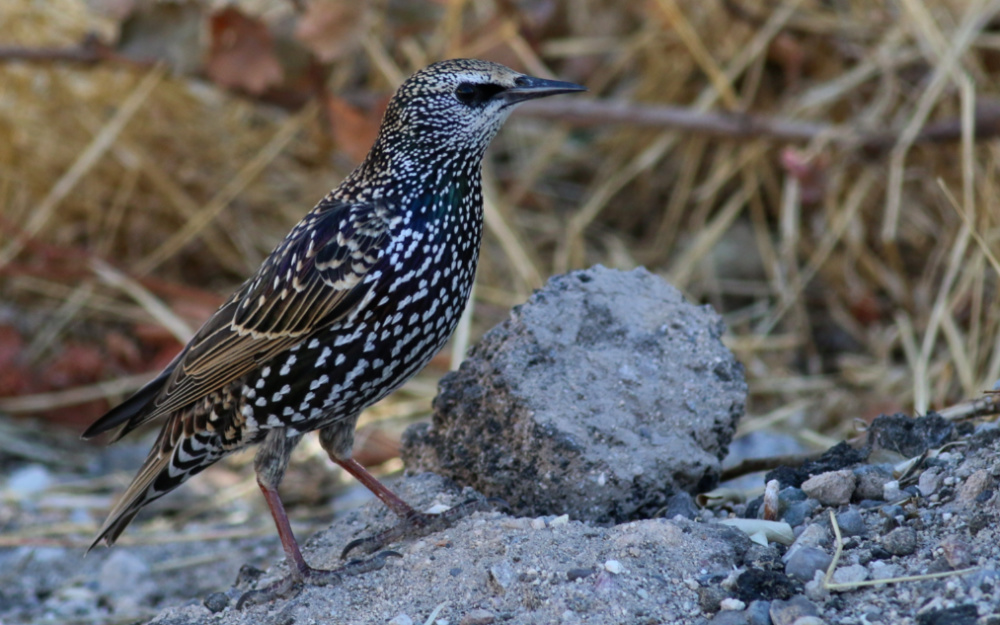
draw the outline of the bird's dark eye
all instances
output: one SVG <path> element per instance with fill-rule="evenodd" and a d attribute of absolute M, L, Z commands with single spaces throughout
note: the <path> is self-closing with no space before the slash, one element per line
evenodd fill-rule
<path fill-rule="evenodd" d="M 483 104 L 497 94 L 505 90 L 501 85 L 489 84 L 460 83 L 455 90 L 455 94 L 458 100 L 464 104 L 470 106 L 475 106 Z"/>

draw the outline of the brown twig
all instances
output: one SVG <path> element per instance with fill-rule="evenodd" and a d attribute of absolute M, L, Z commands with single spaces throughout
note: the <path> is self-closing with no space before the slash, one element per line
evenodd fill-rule
<path fill-rule="evenodd" d="M 523 113 L 539 118 L 554 119 L 576 126 L 592 126 L 614 124 L 669 128 L 695 133 L 732 139 L 766 138 L 794 142 L 806 142 L 825 135 L 835 142 L 868 150 L 881 151 L 894 146 L 900 133 L 893 131 L 869 132 L 841 125 L 784 119 L 760 115 L 717 112 L 702 112 L 678 106 L 644 104 L 620 101 L 578 100 L 573 101 L 536 101 L 523 106 Z M 987 100 L 977 103 L 975 120 L 976 138 L 980 140 L 1000 136 L 1000 102 Z M 914 143 L 937 143 L 954 142 L 961 139 L 961 120 L 954 118 L 927 125 L 917 136 Z"/>
<path fill-rule="evenodd" d="M 117 62 L 129 64 L 138 67 L 148 68 L 156 64 L 155 60 L 142 61 L 118 54 L 113 47 L 102 41 L 94 34 L 89 34 L 76 46 L 57 48 L 32 48 L 20 46 L 0 46 L 0 62 L 13 61 L 44 63 L 62 62 L 88 65 L 92 65 L 102 62 Z"/>

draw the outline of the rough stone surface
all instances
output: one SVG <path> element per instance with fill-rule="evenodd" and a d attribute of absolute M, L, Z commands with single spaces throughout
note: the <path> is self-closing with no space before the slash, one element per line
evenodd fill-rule
<path fill-rule="evenodd" d="M 845 469 L 838 471 L 831 471 L 814 476 L 805 481 L 801 487 L 807 496 L 817 500 L 823 505 L 834 506 L 848 503 L 855 489 L 857 478 L 851 470 Z"/>
<path fill-rule="evenodd" d="M 157 625 L 248 625 L 319 622 L 360 624 L 423 623 L 442 604 L 435 620 L 455 625 L 492 622 L 517 623 L 561 623 L 567 611 L 575 615 L 572 621 L 603 623 L 703 623 L 697 593 L 684 582 L 702 574 L 721 579 L 742 563 L 751 543 L 744 534 L 721 525 L 657 519 L 630 522 L 611 527 L 597 527 L 577 521 L 538 530 L 498 511 L 478 512 L 433 535 L 393 545 L 403 557 L 390 559 L 384 569 L 345 579 L 342 583 L 324 587 L 308 587 L 295 597 L 236 610 L 232 602 L 216 615 L 201 604 L 168 610 L 152 621 Z M 380 502 L 373 501 L 314 536 L 304 547 L 305 558 L 316 566 L 337 567 L 341 547 L 352 539 L 384 528 L 396 521 Z M 437 475 L 422 474 L 391 484 L 399 494 L 423 510 L 436 501 L 452 505 L 468 499 L 469 491 L 460 492 Z M 288 571 L 283 561 L 250 584 L 242 584 L 228 593 L 237 596 L 251 586 L 261 587 Z M 592 574 L 571 579 L 570 572 L 586 567 Z M 618 562 L 618 574 L 608 573 L 607 562 Z"/>
<path fill-rule="evenodd" d="M 677 290 L 644 269 L 624 272 L 598 267 L 553 278 L 474 347 L 460 369 L 442 379 L 432 424 L 413 426 L 404 437 L 402 455 L 409 470 L 437 472 L 489 496 L 504 498 L 518 515 L 567 514 L 574 519 L 607 522 L 649 517 L 679 491 L 703 491 L 717 484 L 721 463 L 743 409 L 747 390 L 742 367 L 720 340 L 724 326 L 715 311 L 687 303 Z"/>

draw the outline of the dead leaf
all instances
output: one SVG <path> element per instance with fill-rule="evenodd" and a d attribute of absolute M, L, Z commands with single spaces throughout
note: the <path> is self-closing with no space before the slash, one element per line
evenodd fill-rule
<path fill-rule="evenodd" d="M 351 52 L 357 47 L 370 22 L 371 14 L 369 3 L 339 0 L 313 0 L 299 19 L 295 29 L 295 37 L 309 48 L 318 59 L 324 62 L 330 62 Z"/>
<path fill-rule="evenodd" d="M 329 96 L 326 101 L 332 137 L 338 148 L 346 153 L 355 161 L 359 162 L 364 159 L 377 136 L 383 114 L 389 100 L 388 96 L 374 106 L 366 110 L 352 105 L 343 99 L 335 96 Z"/>
<path fill-rule="evenodd" d="M 217 84 L 229 88 L 242 90 L 258 96 L 269 88 L 279 85 L 283 81 L 284 72 L 274 53 L 273 37 L 264 23 L 245 15 L 234 7 L 229 7 L 212 15 L 210 19 L 211 42 L 206 69 L 208 76 Z"/>

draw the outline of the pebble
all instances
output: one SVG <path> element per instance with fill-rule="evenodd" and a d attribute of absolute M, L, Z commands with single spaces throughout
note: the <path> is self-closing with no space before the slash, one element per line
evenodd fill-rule
<path fill-rule="evenodd" d="M 922 472 L 918 480 L 918 486 L 920 493 L 923 497 L 929 497 L 937 492 L 942 483 L 943 473 L 941 469 L 935 467 Z"/>
<path fill-rule="evenodd" d="M 592 568 L 574 568 L 567 571 L 567 579 L 570 581 L 574 581 L 578 579 L 582 579 L 590 576 L 594 574 L 595 570 Z"/>
<path fill-rule="evenodd" d="M 769 612 L 771 604 L 771 601 L 758 600 L 751 602 L 746 612 L 748 625 L 771 625 L 771 620 Z"/>
<path fill-rule="evenodd" d="M 699 606 L 703 612 L 711 613 L 718 612 L 723 601 L 729 598 L 729 592 L 716 583 L 710 583 L 705 586 L 700 586 L 697 590 Z"/>
<path fill-rule="evenodd" d="M 612 574 L 617 575 L 622 572 L 623 568 L 620 562 L 612 559 L 613 560 L 607 560 L 604 565 L 604 569 L 608 572 Z"/>
<path fill-rule="evenodd" d="M 831 540 L 830 534 L 826 527 L 817 523 L 813 523 L 803 529 L 789 549 L 785 557 L 786 561 L 791 556 L 793 551 L 802 547 L 824 547 L 830 544 Z"/>
<path fill-rule="evenodd" d="M 230 599 L 229 596 L 221 592 L 215 592 L 208 595 L 204 600 L 203 604 L 211 613 L 219 613 L 226 609 L 230 603 Z"/>
<path fill-rule="evenodd" d="M 865 566 L 858 564 L 841 567 L 834 571 L 832 578 L 833 582 L 839 584 L 854 584 L 866 580 L 868 576 L 868 571 Z"/>
<path fill-rule="evenodd" d="M 803 525 L 806 521 L 821 505 L 817 500 L 811 499 L 805 499 L 805 500 L 793 503 L 787 506 L 781 516 L 782 520 L 794 528 Z"/>
<path fill-rule="evenodd" d="M 893 555 L 900 556 L 905 556 L 913 554 L 917 548 L 917 536 L 915 530 L 909 527 L 898 527 L 882 537 L 881 542 L 884 549 Z"/>
<path fill-rule="evenodd" d="M 37 464 L 30 464 L 12 472 L 7 481 L 6 487 L 15 498 L 34 495 L 47 489 L 51 486 L 54 480 L 49 470 L 44 466 Z"/>
<path fill-rule="evenodd" d="M 980 469 L 971 474 L 959 488 L 956 497 L 956 502 L 967 505 L 974 503 L 977 497 L 984 491 L 992 485 L 992 478 L 986 470 Z"/>
<path fill-rule="evenodd" d="M 879 561 L 874 561 L 869 564 L 870 570 L 870 578 L 873 580 L 878 580 L 894 578 L 902 576 L 902 570 L 900 566 L 896 564 Z"/>
<path fill-rule="evenodd" d="M 708 625 L 746 625 L 746 617 L 742 612 L 728 611 L 724 610 L 717 613 L 708 621 L 707 620 Z"/>
<path fill-rule="evenodd" d="M 488 625 L 494 623 L 496 619 L 495 615 L 490 611 L 483 609 L 473 609 L 466 614 L 460 621 L 460 625 Z"/>
<path fill-rule="evenodd" d="M 973 565 L 975 561 L 972 551 L 968 543 L 956 537 L 949 537 L 944 539 L 939 543 L 939 547 L 942 551 L 943 555 L 949 566 L 953 569 L 960 569 L 967 568 Z"/>
<path fill-rule="evenodd" d="M 694 519 L 698 514 L 698 508 L 692 495 L 682 490 L 670 497 L 667 502 L 663 517 L 669 519 L 673 519 L 679 516 L 688 519 Z"/>
<path fill-rule="evenodd" d="M 869 533 L 863 517 L 857 509 L 852 507 L 836 515 L 836 520 L 841 532 L 843 536 L 865 536 Z"/>
<path fill-rule="evenodd" d="M 798 549 L 787 559 L 785 566 L 785 573 L 789 576 L 802 582 L 811 581 L 816 571 L 825 571 L 832 561 L 832 557 L 821 549 L 806 546 Z"/>
<path fill-rule="evenodd" d="M 411 617 L 404 613 L 402 613 L 389 620 L 387 625 L 413 625 L 414 621 Z"/>
<path fill-rule="evenodd" d="M 855 491 L 855 497 L 862 500 L 866 499 L 871 500 L 882 500 L 884 496 L 883 488 L 886 483 L 892 480 L 892 470 L 891 466 L 883 465 L 861 465 L 854 470 L 857 480 Z"/>
<path fill-rule="evenodd" d="M 728 597 L 720 601 L 720 609 L 724 611 L 743 611 L 746 607 L 746 603 L 736 598 Z"/>
<path fill-rule="evenodd" d="M 899 482 L 895 480 L 891 480 L 884 484 L 883 489 L 882 498 L 887 501 L 891 502 L 900 500 L 903 496 L 899 486 Z"/>
<path fill-rule="evenodd" d="M 802 483 L 801 487 L 805 494 L 811 498 L 815 499 L 824 505 L 833 506 L 849 503 L 857 483 L 857 478 L 852 470 L 845 469 L 837 471 L 831 471 L 814 476 Z"/>
<path fill-rule="evenodd" d="M 531 520 L 530 525 L 531 529 L 539 530 L 545 529 L 546 525 L 544 518 L 538 517 Z"/>
<path fill-rule="evenodd" d="M 489 572 L 491 582 L 502 591 L 506 591 L 513 583 L 515 579 L 515 573 L 509 562 L 503 561 L 490 567 Z"/>
<path fill-rule="evenodd" d="M 796 595 L 788 600 L 776 600 L 771 603 L 769 614 L 774 625 L 791 625 L 799 622 L 799 619 L 803 617 L 818 616 L 818 610 L 814 604 L 804 597 L 800 595 Z"/>
<path fill-rule="evenodd" d="M 557 527 L 567 525 L 569 521 L 569 517 L 568 514 L 563 514 L 553 519 L 549 524 L 550 527 Z"/>

